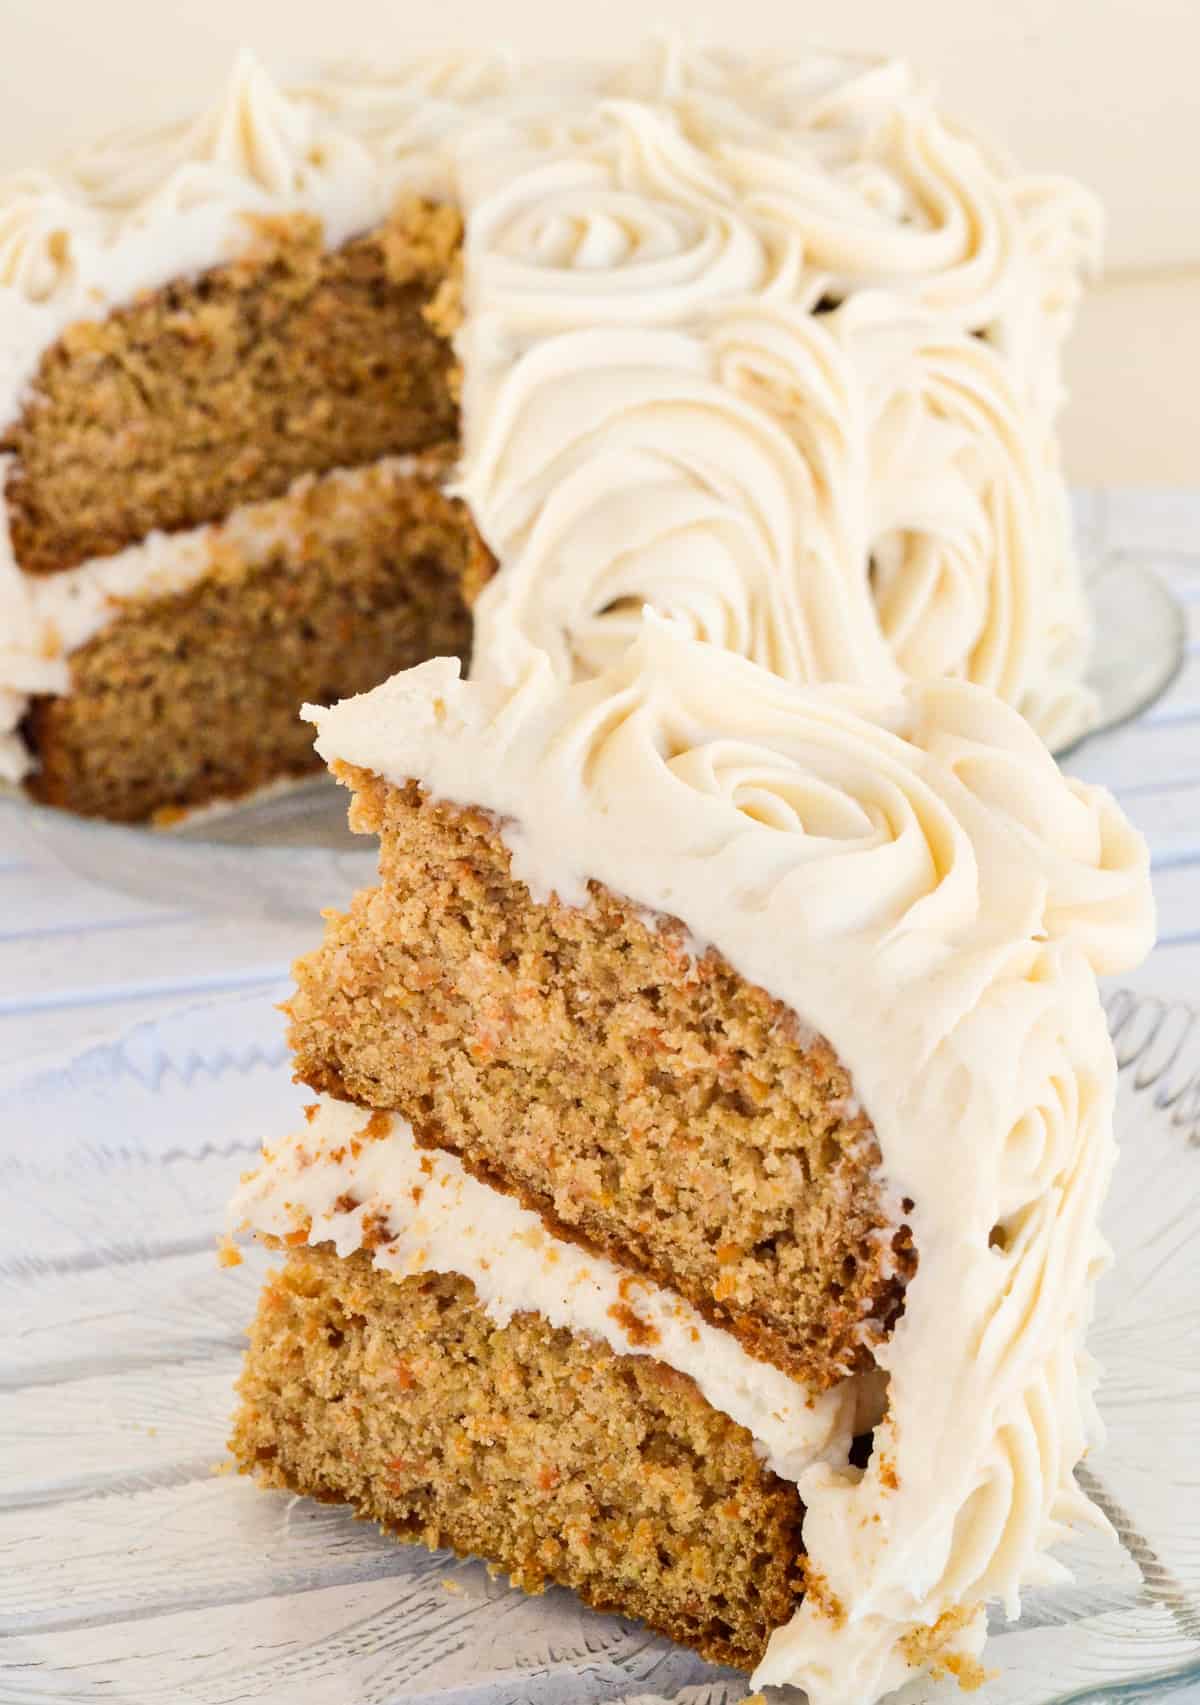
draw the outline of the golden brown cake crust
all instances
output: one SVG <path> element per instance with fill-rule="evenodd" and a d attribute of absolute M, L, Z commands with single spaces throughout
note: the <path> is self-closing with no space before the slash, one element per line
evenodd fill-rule
<path fill-rule="evenodd" d="M 78 322 L 44 355 L 24 414 L 0 439 L 0 454 L 13 459 L 4 490 L 16 560 L 26 572 L 46 574 L 116 552 L 155 529 L 172 531 L 219 519 L 238 505 L 281 495 L 302 474 L 354 466 L 450 440 L 457 430 L 453 360 L 447 339 L 455 321 L 461 218 L 454 208 L 409 199 L 386 225 L 326 253 L 319 221 L 307 215 L 253 220 L 255 239 L 246 256 L 198 277 L 178 280 L 99 321 Z"/>
<path fill-rule="evenodd" d="M 310 727 L 297 714 L 304 700 L 328 703 L 372 687 L 389 674 L 437 654 L 465 655 L 470 644 L 469 599 L 491 562 L 461 505 L 444 496 L 439 481 L 449 463 L 449 451 L 429 456 L 413 474 L 380 464 L 351 476 L 310 479 L 255 512 L 276 517 L 286 538 L 259 561 L 222 529 L 214 530 L 207 576 L 184 593 L 134 603 L 72 657 L 70 694 L 35 699 L 23 729 L 38 766 L 28 785 L 35 798 L 85 814 L 132 822 L 245 792 L 274 778 L 319 769 Z"/>
<path fill-rule="evenodd" d="M 693 965 L 679 929 L 650 927 L 634 907 L 594 884 L 589 908 L 536 904 L 510 871 L 510 858 L 494 822 L 483 812 L 430 802 L 415 785 L 397 789 L 362 771 L 337 767 L 357 791 L 351 822 L 381 834 L 381 887 L 359 893 L 347 914 L 330 916 L 324 945 L 297 965 L 291 1032 L 298 1076 L 316 1090 L 404 1116 L 421 1143 L 457 1153 L 471 1171 L 541 1213 L 555 1232 L 600 1249 L 619 1264 L 683 1295 L 714 1324 L 733 1332 L 750 1352 L 823 1389 L 872 1362 L 872 1348 L 891 1328 L 916 1259 L 908 1228 L 889 1219 L 873 1128 L 853 1103 L 851 1082 L 824 1040 L 802 1037 L 789 1010 L 740 978 L 715 951 Z"/>
<path fill-rule="evenodd" d="M 342 1261 L 325 1247 L 294 1249 L 263 1291 L 239 1388 L 241 1403 L 230 1444 L 241 1470 L 269 1485 L 352 1506 L 403 1539 L 484 1557 L 534 1593 L 550 1580 L 572 1588 L 593 1607 L 633 1617 L 714 1661 L 753 1669 L 773 1628 L 789 1620 L 801 1589 L 800 1547 L 803 1509 L 795 1488 L 761 1466 L 748 1433 L 707 1404 L 691 1381 L 647 1357 L 617 1356 L 601 1343 L 552 1328 L 538 1315 L 524 1314 L 498 1329 L 479 1306 L 469 1280 L 429 1274 L 398 1281 L 377 1271 L 363 1253 Z"/>

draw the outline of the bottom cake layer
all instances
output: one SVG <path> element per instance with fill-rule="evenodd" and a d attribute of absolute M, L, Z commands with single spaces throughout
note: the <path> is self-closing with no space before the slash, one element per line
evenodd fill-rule
<path fill-rule="evenodd" d="M 489 570 L 487 555 L 462 506 L 442 493 L 447 453 L 433 452 L 299 481 L 284 497 L 243 508 L 221 524 L 138 546 L 92 575 L 121 613 L 70 655 L 70 691 L 33 699 L 22 730 L 37 768 L 26 784 L 37 799 L 90 815 L 130 822 L 242 794 L 273 780 L 322 768 L 298 709 L 306 700 L 327 703 L 367 690 L 391 674 L 438 654 L 466 656 L 470 642 L 469 599 Z M 127 598 L 122 581 L 143 578 L 170 591 Z M 84 572 L 77 593 L 94 604 L 98 593 Z"/>
<path fill-rule="evenodd" d="M 803 1509 L 795 1488 L 761 1465 L 748 1432 L 707 1404 L 692 1381 L 646 1356 L 619 1356 L 598 1341 L 550 1327 L 539 1315 L 521 1314 L 497 1328 L 478 1304 L 469 1280 L 429 1273 L 401 1280 L 377 1271 L 365 1251 L 343 1260 L 324 1246 L 295 1248 L 264 1289 L 240 1386 L 241 1404 L 230 1443 L 240 1468 L 268 1485 L 350 1505 L 403 1539 L 485 1558 L 530 1592 L 552 1581 L 570 1587 L 594 1607 L 632 1617 L 715 1660 L 751 1670 L 761 1658 L 771 1631 L 791 1618 L 802 1590 L 801 1531 Z"/>

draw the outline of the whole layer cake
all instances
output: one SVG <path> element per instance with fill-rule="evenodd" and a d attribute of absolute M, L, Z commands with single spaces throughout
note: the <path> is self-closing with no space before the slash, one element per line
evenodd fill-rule
<path fill-rule="evenodd" d="M 515 680 L 531 650 L 545 650 L 561 678 L 587 678 L 622 652 L 645 604 L 793 681 L 843 679 L 892 693 L 905 679 L 965 678 L 993 688 L 1056 745 L 1088 725 L 1087 625 L 1055 450 L 1060 344 L 1098 237 L 1095 205 L 1071 184 L 1023 174 L 949 122 L 903 64 L 813 54 L 790 63 L 658 47 L 623 66 L 516 66 L 494 56 L 425 62 L 390 73 L 338 70 L 283 91 L 247 56 L 210 112 L 177 128 L 138 131 L 0 187 L 0 774 L 75 810 L 131 820 L 233 794 L 317 763 L 294 714 L 304 698 L 332 702 L 433 654 L 473 655 L 476 674 Z"/>
<path fill-rule="evenodd" d="M 990 693 L 967 683 L 912 684 L 884 696 L 859 686 L 798 686 L 647 615 L 630 648 L 597 675 L 569 682 L 548 655 L 530 654 L 516 681 L 465 681 L 455 660 L 432 661 L 332 710 L 309 709 L 320 751 L 354 792 L 352 824 L 381 838 L 380 882 L 327 922 L 324 944 L 298 967 L 290 1030 L 298 1075 L 318 1093 L 305 1122 L 243 1179 L 230 1215 L 287 1251 L 254 1325 L 232 1445 L 241 1467 L 270 1485 L 350 1503 L 400 1536 L 483 1556 L 531 1590 L 552 1579 L 752 1674 L 754 1685 L 794 1682 L 818 1705 L 864 1703 L 928 1670 L 979 1681 L 985 1606 L 1065 1573 L 1048 1551 L 1073 1522 L 1096 1518 L 1072 1473 L 1097 1428 L 1084 1334 L 1105 1247 L 1096 1222 L 1113 1161 L 1114 1064 L 1095 977 L 1135 963 L 1153 927 L 1145 847 L 1104 791 L 1065 779 L 1027 723 Z"/>

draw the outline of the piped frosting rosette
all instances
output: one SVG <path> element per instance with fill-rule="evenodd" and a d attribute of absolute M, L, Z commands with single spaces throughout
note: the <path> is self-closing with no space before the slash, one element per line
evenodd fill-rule
<path fill-rule="evenodd" d="M 794 681 L 843 680 L 889 688 L 904 674 L 923 681 L 948 676 L 985 684 L 1024 712 L 1049 742 L 1062 745 L 1088 725 L 1094 702 L 1080 681 L 1090 635 L 1058 481 L 1043 457 L 1046 440 L 992 349 L 934 315 L 880 295 L 858 296 L 833 313 L 815 316 L 770 299 L 701 300 L 688 267 L 689 331 L 660 325 L 669 312 L 639 297 L 648 324 L 562 330 L 535 339 L 493 376 L 486 357 L 496 326 L 482 317 L 463 335 L 468 433 L 461 488 L 503 567 L 477 605 L 476 671 L 511 673 L 529 645 L 545 651 L 563 676 L 581 676 L 602 667 L 628 643 L 644 605 Z M 556 323 L 566 317 L 561 271 L 551 268 Z M 531 322 L 533 291 L 525 290 L 519 319 Z"/>
<path fill-rule="evenodd" d="M 1057 745 L 1085 727 L 1093 708 L 1079 684 L 1088 637 L 1050 433 L 1059 393 L 1059 346 L 1099 235 L 1095 204 L 1070 184 L 1022 174 L 947 121 L 903 63 L 815 53 L 782 62 L 664 42 L 622 64 L 520 64 L 492 53 L 432 57 L 390 71 L 341 65 L 285 88 L 244 53 L 211 109 L 185 124 L 128 131 L 47 171 L 0 180 L 0 428 L 18 416 L 42 355 L 70 325 L 243 252 L 261 216 L 313 214 L 333 247 L 377 223 L 409 191 L 454 199 L 467 216 L 463 487 L 503 568 L 481 611 L 481 666 L 511 675 L 532 643 L 574 674 L 599 668 L 627 643 L 643 602 L 793 679 L 845 678 L 889 689 L 901 675 L 948 673 L 991 684 Z M 0 726 L 12 774 L 28 763 L 14 732 L 56 621 L 41 630 L 0 632 Z M 532 411 L 545 404 L 561 444 L 535 446 L 522 491 L 505 431 L 530 450 Z M 600 333 L 621 382 L 636 367 L 624 420 L 581 338 Z M 0 603 L 24 609 L 19 574 L 0 525 Z M 551 467 L 570 481 L 551 516 L 544 479 Z M 581 462 L 603 445 L 589 492 Z"/>
<path fill-rule="evenodd" d="M 535 649 L 517 681 L 461 681 L 457 663 L 432 662 L 332 711 L 312 711 L 321 752 L 400 781 L 416 776 L 434 796 L 488 808 L 502 822 L 515 873 L 538 896 L 586 906 L 592 880 L 683 922 L 699 952 L 712 945 L 744 976 L 786 1003 L 836 1049 L 878 1134 L 887 1186 L 912 1228 L 919 1264 L 900 1320 L 877 1358 L 888 1376 L 887 1406 L 867 1468 L 825 1460 L 799 1473 L 811 1590 L 791 1623 L 775 1633 L 755 1682 L 799 1684 L 816 1700 L 874 1700 L 929 1659 L 967 1665 L 982 1640 L 982 1604 L 999 1599 L 1012 1614 L 1021 1585 L 1063 1578 L 1047 1549 L 1090 1510 L 1071 1473 L 1094 1431 L 1093 1370 L 1082 1346 L 1094 1279 L 1106 1255 L 1096 1219 L 1111 1168 L 1114 1067 L 1095 976 L 1131 965 L 1147 949 L 1153 925 L 1146 848 L 1105 791 L 1065 779 L 1027 723 L 990 693 L 964 682 L 910 683 L 889 696 L 850 686 L 800 687 L 648 616 L 630 648 L 599 675 L 567 683 Z"/>
<path fill-rule="evenodd" d="M 687 135 L 713 159 L 754 222 L 773 233 L 794 260 L 798 299 L 813 300 L 818 292 L 837 301 L 866 288 L 900 294 L 1001 347 L 1018 376 L 1018 389 L 1046 416 L 1059 402 L 1057 351 L 1078 295 L 1080 277 L 1096 267 L 1104 222 L 1096 199 L 1068 180 L 1027 174 L 939 112 L 932 93 L 902 61 L 816 53 L 794 61 L 723 54 L 689 54 L 665 48 L 642 62 L 640 89 L 671 102 Z"/>
<path fill-rule="evenodd" d="M 528 646 L 545 650 L 565 676 L 602 668 L 629 640 L 644 604 L 794 680 L 843 679 L 889 688 L 903 675 L 973 679 L 1022 709 L 1049 742 L 1062 746 L 1088 726 L 1096 707 L 1081 682 L 1090 636 L 1044 398 L 1069 293 L 1088 245 L 1084 197 L 1055 215 L 1054 185 L 1020 178 L 944 123 L 904 67 L 820 59 L 777 71 L 722 55 L 699 58 L 665 52 L 626 78 L 627 92 L 594 101 L 588 125 L 550 145 L 522 122 L 467 131 L 458 158 L 467 211 L 463 490 L 502 569 L 480 603 L 476 669 L 513 676 Z M 1041 346 L 1029 344 L 1030 316 L 1046 320 Z"/>
<path fill-rule="evenodd" d="M 562 678 L 586 677 L 624 650 L 647 604 L 683 623 L 694 635 L 739 653 L 792 680 L 887 681 L 894 672 L 873 614 L 866 574 L 846 575 L 832 548 L 828 492 L 820 472 L 773 414 L 722 380 L 710 341 L 681 333 L 627 330 L 581 331 L 538 342 L 506 373 L 475 434 L 461 488 L 504 566 L 476 605 L 476 671 L 512 674 L 531 649 L 545 652 Z"/>
<path fill-rule="evenodd" d="M 1081 681 L 1090 641 L 1089 616 L 1072 550 L 1065 495 L 1053 461 L 1052 441 L 1014 388 L 1009 369 L 990 346 L 925 312 L 904 311 L 886 297 L 863 294 L 827 320 L 859 380 L 865 438 L 864 485 L 856 500 L 869 518 L 866 544 L 875 612 L 890 651 L 905 674 L 924 681 L 947 675 L 985 685 L 1022 711 L 1052 747 L 1064 744 L 1088 726 L 1094 711 L 1092 696 Z"/>

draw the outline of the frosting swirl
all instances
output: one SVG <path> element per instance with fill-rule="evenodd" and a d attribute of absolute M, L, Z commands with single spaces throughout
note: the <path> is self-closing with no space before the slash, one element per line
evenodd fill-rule
<path fill-rule="evenodd" d="M 873 622 L 865 582 L 842 573 L 829 548 L 824 494 L 809 463 L 772 415 L 722 381 L 707 340 L 674 332 L 578 332 L 540 341 L 508 369 L 483 409 L 486 431 L 473 442 L 460 487 L 505 567 L 484 592 L 476 608 L 476 670 L 510 676 L 530 650 L 545 652 L 565 679 L 590 674 L 624 650 L 645 603 L 676 617 L 691 631 L 793 680 L 889 680 L 892 666 Z M 468 362 L 468 407 L 477 381 Z"/>
<path fill-rule="evenodd" d="M 1093 701 L 1080 680 L 1090 636 L 1087 612 L 1071 554 L 1068 520 L 1059 482 L 1044 460 L 1045 434 L 1016 393 L 1004 361 L 979 339 L 949 330 L 932 315 L 906 313 L 884 298 L 861 296 L 830 320 L 865 388 L 865 487 L 856 498 L 869 517 L 868 551 L 875 609 L 889 647 L 904 672 L 922 680 L 951 675 L 988 686 L 1034 721 L 1044 735 L 1062 741 L 1087 726 Z"/>
<path fill-rule="evenodd" d="M 487 356 L 498 335 L 487 311 L 463 335 L 469 429 L 461 487 L 504 569 L 484 592 L 477 610 L 477 671 L 510 674 L 529 647 L 544 651 L 567 678 L 599 670 L 630 641 L 644 604 L 682 621 L 689 630 L 797 681 L 963 678 L 987 686 L 1021 709 L 1045 736 L 1063 742 L 1086 727 L 1094 703 L 1079 681 L 1088 642 L 1087 614 L 1074 573 L 1059 488 L 1036 451 L 1042 437 L 996 352 L 935 316 L 886 296 L 865 294 L 821 317 L 757 296 L 699 304 L 686 334 L 546 330 L 492 380 Z M 515 337 L 527 320 L 513 313 L 505 329 Z"/>
<path fill-rule="evenodd" d="M 643 605 L 794 680 L 962 677 L 992 687 L 1061 744 L 1086 728 L 1095 705 L 1080 681 L 1090 638 L 1048 426 L 1068 289 L 1094 245 L 1095 225 L 1081 191 L 1068 206 L 1049 181 L 1025 179 L 944 122 L 904 66 L 829 58 L 783 67 L 662 47 L 612 86 L 622 92 L 593 106 L 591 127 L 549 149 L 517 123 L 464 150 L 469 314 L 459 345 L 465 372 L 462 490 L 502 567 L 478 607 L 477 669 L 512 679 L 532 646 L 567 677 L 602 669 L 630 641 Z M 596 372 L 596 328 L 612 327 L 607 377 Z M 778 524 L 770 487 L 785 493 L 793 524 Z M 649 326 L 677 334 L 655 346 L 641 334 Z M 683 366 L 697 377 L 684 393 L 674 373 Z"/>
<path fill-rule="evenodd" d="M 444 55 L 386 71 L 342 65 L 284 89 L 244 53 L 212 108 L 187 123 L 128 132 L 42 172 L 0 182 L 0 419 L 18 414 L 41 356 L 72 322 L 239 253 L 251 234 L 246 214 L 315 214 L 331 247 L 378 222 L 404 189 L 457 199 L 466 214 L 462 489 L 502 566 L 480 606 L 479 667 L 512 678 L 532 648 L 546 651 L 564 677 L 602 670 L 631 640 L 643 604 L 793 680 L 848 679 L 890 690 L 900 677 L 953 675 L 992 686 L 1057 744 L 1086 728 L 1094 707 L 1080 684 L 1089 635 L 1051 438 L 1062 340 L 1099 232 L 1094 203 L 1068 184 L 1024 175 L 946 121 L 905 64 L 818 53 L 787 63 L 664 42 L 625 65 L 519 65 L 501 54 Z M 37 654 L 51 629 L 15 646 Z"/>
<path fill-rule="evenodd" d="M 49 173 L 29 171 L 15 175 L 5 183 L 0 204 L 0 289 L 11 291 L 32 305 L 41 304 L 70 289 L 75 263 L 73 245 L 66 232 L 70 206 L 68 190 Z M 81 232 L 79 240 L 86 243 L 87 237 Z M 98 229 L 99 221 L 94 219 L 93 227 Z"/>
<path fill-rule="evenodd" d="M 586 325 L 680 323 L 709 301 L 758 289 L 770 266 L 762 236 L 725 201 L 687 203 L 665 195 L 653 196 L 624 187 L 612 162 L 597 159 L 553 162 L 526 174 L 514 187 L 491 198 L 470 226 L 468 256 L 478 294 L 512 327 L 533 329 Z"/>

